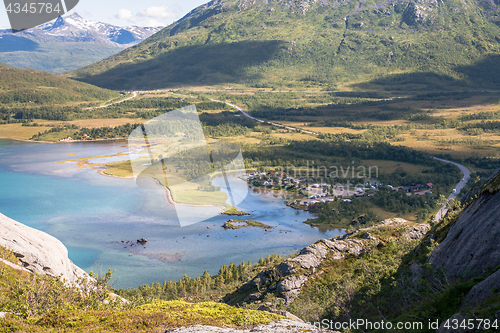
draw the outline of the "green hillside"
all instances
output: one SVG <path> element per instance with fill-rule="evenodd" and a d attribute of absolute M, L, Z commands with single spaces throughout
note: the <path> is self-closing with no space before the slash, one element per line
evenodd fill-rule
<path fill-rule="evenodd" d="M 151 89 L 171 86 L 239 83 L 256 87 L 326 86 L 333 89 L 346 82 L 368 82 L 374 80 L 378 83 L 426 83 L 430 81 L 461 86 L 470 85 L 488 87 L 500 84 L 498 59 L 500 28 L 485 17 L 487 1 L 481 7 L 471 0 L 417 1 L 390 1 L 383 3 L 370 0 L 332 1 L 283 1 L 215 0 L 197 8 L 183 18 L 142 43 L 98 63 L 70 73 L 72 77 L 103 87 L 117 89 Z M 398 74 L 380 81 L 387 73 Z M 407 75 L 418 71 L 419 76 Z"/>
<path fill-rule="evenodd" d="M 0 63 L 0 103 L 3 105 L 15 105 L 20 103 L 41 104 L 60 104 L 69 102 L 107 100 L 119 97 L 119 93 L 55 75 L 49 73 L 37 71 L 29 69 L 19 69 L 10 67 Z"/>
<path fill-rule="evenodd" d="M 0 61 L 16 67 L 25 68 L 30 68 L 59 74 L 68 71 L 87 65 L 91 64 L 116 53 L 122 50 L 122 48 L 102 43 L 80 42 L 68 42 L 64 43 L 48 42 L 38 43 L 27 38 L 7 35 L 2 36 L 3 42 L 3 49 L 0 50 Z"/>

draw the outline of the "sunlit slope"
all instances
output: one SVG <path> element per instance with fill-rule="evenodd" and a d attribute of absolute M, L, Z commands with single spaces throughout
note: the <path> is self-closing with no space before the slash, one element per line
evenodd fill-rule
<path fill-rule="evenodd" d="M 67 102 L 80 101 L 87 101 L 106 100 L 121 96 L 117 92 L 104 89 L 45 72 L 37 71 L 29 69 L 19 69 L 7 66 L 0 62 L 0 103 L 4 105 L 15 105 L 21 103 L 29 103 L 30 106 L 37 104 L 62 104 Z"/>
<path fill-rule="evenodd" d="M 438 80 L 453 80 L 460 85 L 469 84 L 489 86 L 498 84 L 498 61 L 500 29 L 484 17 L 482 8 L 470 0 L 418 1 L 391 1 L 384 3 L 373 1 L 341 1 L 217 0 L 197 8 L 180 20 L 140 44 L 102 61 L 71 73 L 72 77 L 103 87 L 118 89 L 147 89 L 186 85 L 239 83 L 259 87 L 272 87 L 316 85 L 335 85 L 341 82 L 369 81 L 390 73 L 436 73 Z"/>

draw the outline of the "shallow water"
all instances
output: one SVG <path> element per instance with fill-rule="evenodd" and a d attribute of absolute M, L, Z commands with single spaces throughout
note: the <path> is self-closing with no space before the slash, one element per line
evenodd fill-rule
<path fill-rule="evenodd" d="M 115 287 L 133 287 L 152 282 L 181 278 L 185 274 L 192 277 L 200 275 L 206 270 L 212 274 L 216 273 L 221 265 L 251 260 L 255 263 L 262 256 L 273 253 L 290 254 L 322 238 L 326 238 L 341 234 L 341 230 L 320 230 L 301 223 L 312 216 L 306 212 L 299 212 L 283 205 L 281 194 L 276 192 L 261 193 L 250 189 L 249 196 L 237 207 L 252 214 L 243 218 L 258 221 L 276 227 L 266 232 L 263 228 L 248 227 L 235 230 L 224 230 L 223 223 L 232 217 L 217 215 L 197 224 L 181 228 L 174 207 L 168 203 L 165 191 L 158 186 L 151 186 L 154 190 L 142 188 L 136 185 L 135 180 L 106 177 L 98 174 L 96 170 L 75 170 L 74 165 L 55 162 L 84 157 L 112 155 L 121 152 L 129 152 L 122 142 L 53 144 L 23 143 L 0 140 L 0 212 L 27 225 L 45 231 L 61 240 L 68 248 L 70 257 L 73 262 L 87 271 L 115 269 Z M 218 207 L 199 207 L 191 209 L 193 216 L 211 216 L 218 213 Z M 121 241 L 134 241 L 143 236 L 149 242 L 144 246 L 131 246 Z M 216 178 L 213 183 L 220 186 L 224 179 Z"/>

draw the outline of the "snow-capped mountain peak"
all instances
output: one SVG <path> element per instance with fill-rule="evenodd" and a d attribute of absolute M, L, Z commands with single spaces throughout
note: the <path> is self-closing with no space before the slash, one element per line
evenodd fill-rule
<path fill-rule="evenodd" d="M 147 38 L 161 29 L 161 27 L 139 27 L 135 26 L 127 27 L 120 27 L 96 21 L 89 20 L 84 18 L 77 13 L 74 13 L 68 16 L 60 17 L 53 21 L 29 30 L 29 33 L 37 35 L 42 34 L 58 39 L 58 41 L 77 42 L 103 42 L 107 44 L 122 46 L 129 46 L 137 43 Z"/>

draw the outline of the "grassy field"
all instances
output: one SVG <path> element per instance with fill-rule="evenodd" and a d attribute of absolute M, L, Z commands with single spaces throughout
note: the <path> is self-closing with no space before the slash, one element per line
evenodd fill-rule
<path fill-rule="evenodd" d="M 0 138 L 7 138 L 23 140 L 28 140 L 34 135 L 41 131 L 47 130 L 51 128 L 47 126 L 33 127 L 22 126 L 22 124 L 5 124 L 0 126 Z"/>
<path fill-rule="evenodd" d="M 74 125 L 81 127 L 90 128 L 109 127 L 113 127 L 127 124 L 128 123 L 134 124 L 135 123 L 144 123 L 145 121 L 144 119 L 136 118 L 119 118 L 115 119 L 85 119 L 70 121 L 35 121 L 42 125 L 51 125 L 55 126 Z"/>
<path fill-rule="evenodd" d="M 429 169 L 424 166 L 402 162 L 389 161 L 385 160 L 362 160 L 360 164 L 371 167 L 372 166 L 376 166 L 380 173 L 386 174 L 393 173 L 398 168 L 403 168 L 406 172 L 413 173 L 420 173 L 423 171 Z"/>

